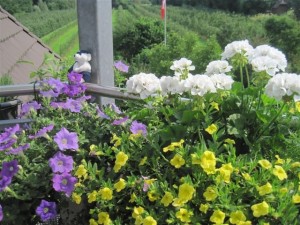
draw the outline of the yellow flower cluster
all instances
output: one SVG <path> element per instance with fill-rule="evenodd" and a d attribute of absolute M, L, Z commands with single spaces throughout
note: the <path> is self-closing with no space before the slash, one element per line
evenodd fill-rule
<path fill-rule="evenodd" d="M 128 159 L 127 153 L 126 155 L 124 152 L 119 152 L 116 156 L 116 158 L 115 165 L 113 169 L 116 173 L 120 171 L 118 170 L 122 169 L 120 168 L 125 165 Z"/>

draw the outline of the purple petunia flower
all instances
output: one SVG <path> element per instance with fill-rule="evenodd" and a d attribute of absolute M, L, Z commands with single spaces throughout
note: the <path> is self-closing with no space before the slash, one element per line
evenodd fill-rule
<path fill-rule="evenodd" d="M 15 126 L 7 128 L 5 128 L 5 130 L 0 136 L 0 143 L 4 143 L 8 141 L 12 138 L 17 139 L 16 134 L 19 130 L 20 132 L 20 128 L 19 124 L 16 124 Z"/>
<path fill-rule="evenodd" d="M 18 161 L 17 160 L 13 160 L 9 162 L 3 162 L 2 165 L 2 170 L 0 174 L 3 176 L 1 177 L 12 177 L 17 173 L 19 169 L 18 165 Z"/>
<path fill-rule="evenodd" d="M 114 63 L 115 68 L 120 71 L 123 72 L 128 73 L 129 66 L 125 64 L 121 61 L 118 61 Z"/>
<path fill-rule="evenodd" d="M 49 125 L 45 127 L 44 127 L 38 131 L 35 135 L 29 135 L 29 138 L 32 139 L 40 137 L 44 137 L 48 139 L 50 138 L 48 134 L 46 133 L 49 132 L 55 127 L 53 126 L 55 125 L 51 124 Z"/>
<path fill-rule="evenodd" d="M 110 117 L 100 110 L 101 109 L 97 106 L 96 108 L 97 114 L 99 117 L 106 119 L 110 119 Z"/>
<path fill-rule="evenodd" d="M 13 144 L 16 143 L 17 140 L 15 139 L 11 139 L 9 140 L 5 143 L 0 143 L 0 151 L 6 150 L 12 147 Z"/>
<path fill-rule="evenodd" d="M 53 181 L 53 187 L 56 191 L 60 192 L 64 192 L 68 197 L 71 196 L 72 193 L 74 189 L 75 184 L 77 181 L 77 179 L 69 174 L 70 173 L 64 173 L 62 174 L 54 174 L 52 181 Z"/>
<path fill-rule="evenodd" d="M 35 111 L 41 109 L 42 107 L 40 106 L 42 105 L 37 102 L 38 101 L 33 101 L 31 102 L 25 103 L 23 104 L 21 109 L 20 116 L 21 117 L 28 115 L 31 111 Z"/>
<path fill-rule="evenodd" d="M 68 156 L 63 154 L 64 153 L 58 152 L 53 156 L 53 157 L 49 159 L 49 165 L 52 169 L 53 173 L 58 173 L 56 172 L 63 173 L 67 173 L 73 170 L 73 161 L 74 163 L 72 156 Z"/>
<path fill-rule="evenodd" d="M 5 188 L 11 184 L 12 178 L 13 177 L 2 176 L 2 178 L 0 180 L 0 192 L 4 190 Z M 0 176 L 1 178 L 1 174 Z"/>
<path fill-rule="evenodd" d="M 45 97 L 58 97 L 61 93 L 62 95 L 62 91 L 66 85 L 67 84 L 62 83 L 59 79 L 50 78 L 47 80 L 43 80 L 40 84 L 41 89 L 40 94 Z"/>
<path fill-rule="evenodd" d="M 123 112 L 113 103 L 111 104 L 110 105 L 110 106 L 115 113 L 120 114 Z"/>
<path fill-rule="evenodd" d="M 49 202 L 45 200 L 42 200 L 40 204 L 36 209 L 36 214 L 40 217 L 43 222 L 48 221 L 48 220 L 56 218 L 57 214 L 56 207 L 56 203 L 54 202 Z"/>
<path fill-rule="evenodd" d="M 67 96 L 72 98 L 82 94 L 84 93 L 86 89 L 86 85 L 85 85 L 81 83 L 78 84 L 68 85 L 64 88 L 63 93 L 67 95 Z"/>
<path fill-rule="evenodd" d="M 82 106 L 81 102 L 70 98 L 68 98 L 66 102 L 63 107 L 63 108 L 71 111 L 72 112 L 80 112 L 81 108 L 82 110 Z"/>
<path fill-rule="evenodd" d="M 30 147 L 30 145 L 31 144 L 27 143 L 26 144 L 18 146 L 17 148 L 13 148 L 11 149 L 7 152 L 4 154 L 11 155 L 9 154 L 13 155 L 16 155 L 22 152 Z"/>
<path fill-rule="evenodd" d="M 130 127 L 130 131 L 134 134 L 142 134 L 144 136 L 148 135 L 147 134 L 147 129 L 146 125 L 145 125 L 142 123 L 140 123 L 135 120 L 136 121 L 133 121 Z"/>
<path fill-rule="evenodd" d="M 70 132 L 65 128 L 64 127 L 54 136 L 54 140 L 57 144 L 60 150 L 64 150 L 69 149 L 77 150 L 79 148 L 78 143 L 78 137 L 76 133 L 74 132 Z"/>
<path fill-rule="evenodd" d="M 115 119 L 112 123 L 112 125 L 120 125 L 124 123 L 128 120 L 128 119 L 127 115 L 126 117 L 116 120 Z"/>
<path fill-rule="evenodd" d="M 0 223 L 3 219 L 3 210 L 1 204 L 0 205 Z"/>
<path fill-rule="evenodd" d="M 71 72 L 67 75 L 68 79 L 71 84 L 76 84 L 80 83 L 83 77 L 83 75 L 75 72 L 73 71 Z"/>
<path fill-rule="evenodd" d="M 50 106 L 55 109 L 62 109 L 64 107 L 65 103 L 66 102 L 54 102 L 54 101 L 50 103 Z"/>

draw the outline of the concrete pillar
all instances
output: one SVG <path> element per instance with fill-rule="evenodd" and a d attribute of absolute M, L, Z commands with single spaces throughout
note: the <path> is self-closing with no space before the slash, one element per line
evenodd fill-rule
<path fill-rule="evenodd" d="M 113 44 L 112 21 L 112 0 L 77 0 L 77 12 L 78 20 L 79 38 L 79 42 L 80 50 L 85 50 L 91 53 L 92 58 L 91 62 L 91 83 L 97 84 L 103 86 L 107 86 L 114 87 L 113 53 Z M 99 98 L 100 104 L 105 105 L 114 102 L 114 99 L 103 97 Z"/>

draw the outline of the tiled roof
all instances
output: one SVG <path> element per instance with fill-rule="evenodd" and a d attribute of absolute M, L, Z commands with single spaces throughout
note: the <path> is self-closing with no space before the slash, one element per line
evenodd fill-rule
<path fill-rule="evenodd" d="M 42 43 L 42 41 L 21 24 L 11 15 L 0 6 L 0 76 L 7 74 L 11 76 L 14 84 L 28 83 L 32 81 L 30 78 L 30 73 L 40 68 L 43 62 L 45 54 L 53 54 L 57 59 L 59 56 L 53 53 L 53 52 L 49 47 Z"/>

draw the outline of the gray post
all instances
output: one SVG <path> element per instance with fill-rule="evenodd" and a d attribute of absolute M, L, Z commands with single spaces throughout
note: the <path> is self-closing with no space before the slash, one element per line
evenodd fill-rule
<path fill-rule="evenodd" d="M 79 40 L 80 50 L 85 50 L 90 52 L 92 57 L 91 64 L 91 83 L 93 83 L 104 86 L 114 86 L 113 56 L 113 44 L 112 21 L 112 0 L 77 0 L 77 12 L 78 20 L 79 36 Z M 106 97 L 101 97 L 99 102 L 103 105 L 113 103 L 115 99 L 111 99 Z"/>

